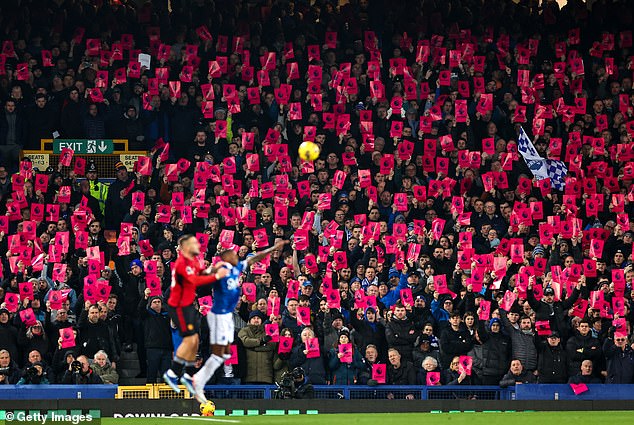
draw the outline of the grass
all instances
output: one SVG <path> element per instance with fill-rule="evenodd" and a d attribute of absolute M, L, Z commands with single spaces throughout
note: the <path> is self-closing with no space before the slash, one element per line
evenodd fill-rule
<path fill-rule="evenodd" d="M 541 424 L 574 425 L 595 424 L 607 421 L 614 423 L 631 423 L 634 419 L 634 411 L 608 411 L 604 412 L 592 411 L 570 411 L 566 412 L 496 412 L 432 413 L 349 414 L 334 414 L 271 416 L 248 416 L 242 417 L 220 416 L 209 418 L 198 417 L 140 418 L 102 419 L 102 425 L 160 425 L 169 423 L 174 425 L 183 424 L 197 424 L 206 423 L 256 425 L 359 425 L 371 423 L 383 425 L 403 425 L 416 423 L 427 424 L 476 425 L 532 425 Z"/>

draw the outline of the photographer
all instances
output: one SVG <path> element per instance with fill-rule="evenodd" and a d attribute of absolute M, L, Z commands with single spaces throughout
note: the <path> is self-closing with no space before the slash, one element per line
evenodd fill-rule
<path fill-rule="evenodd" d="M 76 360 L 71 362 L 60 383 L 65 384 L 85 385 L 86 384 L 103 384 L 102 379 L 91 369 L 87 356 L 81 355 Z"/>
<path fill-rule="evenodd" d="M 9 351 L 5 350 L 0 350 L 0 385 L 8 385 L 15 384 L 19 379 L 20 375 L 20 371 L 15 361 L 12 360 Z"/>
<path fill-rule="evenodd" d="M 47 385 L 50 383 L 46 373 L 45 373 L 43 365 L 41 362 L 36 362 L 25 369 L 22 377 L 15 385 Z"/>
<path fill-rule="evenodd" d="M 274 398 L 279 399 L 312 399 L 315 395 L 313 386 L 305 375 L 304 371 L 301 367 L 297 367 L 291 371 L 287 372 L 282 375 L 281 383 L 277 383 L 278 388 L 274 392 Z"/>

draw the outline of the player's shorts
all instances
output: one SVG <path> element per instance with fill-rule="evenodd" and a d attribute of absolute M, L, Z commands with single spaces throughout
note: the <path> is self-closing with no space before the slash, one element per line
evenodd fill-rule
<path fill-rule="evenodd" d="M 184 337 L 193 335 L 198 333 L 200 329 L 200 322 L 201 316 L 198 310 L 193 305 L 181 307 L 172 307 L 168 305 L 167 309 L 169 316 L 174 323 L 179 332 L 180 336 Z"/>
<path fill-rule="evenodd" d="M 218 345 L 223 346 L 230 345 L 234 340 L 234 328 L 233 315 L 232 313 L 220 314 L 209 312 L 206 316 L 210 332 L 210 345 Z"/>

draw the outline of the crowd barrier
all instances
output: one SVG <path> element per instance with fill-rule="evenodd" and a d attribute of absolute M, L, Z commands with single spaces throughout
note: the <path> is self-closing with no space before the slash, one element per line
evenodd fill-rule
<path fill-rule="evenodd" d="M 416 400 L 485 400 L 489 401 L 536 400 L 634 400 L 634 385 L 588 385 L 588 391 L 576 396 L 569 385 L 524 384 L 513 387 L 505 388 L 494 386 L 439 386 L 435 387 L 419 386 L 315 386 L 315 400 L 366 400 L 405 399 L 409 394 Z M 8 385 L 0 386 L 0 400 L 99 399 L 188 399 L 192 396 L 185 391 L 176 394 L 163 384 L 141 386 L 91 385 L 70 386 L 66 385 Z M 206 386 L 206 394 L 208 398 L 222 400 L 270 400 L 276 398 L 276 385 L 256 385 L 222 386 Z"/>

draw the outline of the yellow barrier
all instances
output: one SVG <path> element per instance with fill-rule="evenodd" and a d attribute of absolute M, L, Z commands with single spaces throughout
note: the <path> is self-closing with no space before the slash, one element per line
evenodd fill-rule
<path fill-rule="evenodd" d="M 189 399 L 193 397 L 191 393 L 183 386 L 179 386 L 182 392 L 178 393 L 174 392 L 170 387 L 164 384 L 147 384 L 144 386 L 119 386 L 115 398 L 118 399 Z"/>

